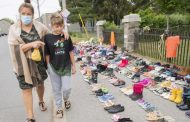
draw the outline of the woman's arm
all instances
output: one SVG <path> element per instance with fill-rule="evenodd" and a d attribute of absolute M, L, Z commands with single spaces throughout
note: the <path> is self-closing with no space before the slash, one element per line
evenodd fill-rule
<path fill-rule="evenodd" d="M 29 50 L 33 48 L 39 48 L 44 45 L 44 43 L 40 41 L 36 41 L 34 42 L 28 43 L 21 46 L 21 48 L 23 52 L 27 52 Z"/>

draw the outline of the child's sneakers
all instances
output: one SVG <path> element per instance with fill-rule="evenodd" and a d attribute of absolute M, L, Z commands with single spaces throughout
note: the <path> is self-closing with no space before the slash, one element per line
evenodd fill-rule
<path fill-rule="evenodd" d="M 63 118 L 63 109 L 58 109 L 56 113 L 56 116 L 59 118 Z"/>

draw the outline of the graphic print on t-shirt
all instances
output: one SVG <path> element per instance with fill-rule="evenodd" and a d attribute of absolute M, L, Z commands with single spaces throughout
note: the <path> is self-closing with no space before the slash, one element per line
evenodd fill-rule
<path fill-rule="evenodd" d="M 55 49 L 55 55 L 61 55 L 65 54 L 65 51 L 64 42 L 60 40 L 56 40 L 58 41 L 54 43 Z"/>

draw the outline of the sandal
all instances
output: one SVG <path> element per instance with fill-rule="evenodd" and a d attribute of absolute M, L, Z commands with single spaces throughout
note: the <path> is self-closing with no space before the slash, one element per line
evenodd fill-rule
<path fill-rule="evenodd" d="M 56 115 L 58 118 L 63 118 L 63 110 L 59 109 L 61 110 L 57 110 Z"/>
<path fill-rule="evenodd" d="M 45 102 L 39 102 L 39 107 L 41 111 L 46 111 L 47 109 L 46 104 L 45 106 Z"/>
<path fill-rule="evenodd" d="M 34 121 L 36 120 L 32 119 L 27 118 L 25 122 L 36 122 Z"/>
<path fill-rule="evenodd" d="M 65 103 L 65 108 L 68 109 L 72 106 L 71 105 L 70 101 L 66 100 L 68 101 L 63 102 Z"/>
<path fill-rule="evenodd" d="M 114 101 L 109 100 L 105 102 L 105 104 L 104 108 L 114 106 L 112 105 L 116 105 L 112 102 Z"/>

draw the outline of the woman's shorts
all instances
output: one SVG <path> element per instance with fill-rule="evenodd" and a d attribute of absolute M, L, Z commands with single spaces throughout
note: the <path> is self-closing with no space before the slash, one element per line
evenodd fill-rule
<path fill-rule="evenodd" d="M 31 89 L 36 86 L 43 85 L 44 81 L 39 82 L 34 85 L 32 84 L 26 83 L 25 80 L 24 75 L 20 76 L 17 76 L 18 81 L 19 83 L 19 87 L 23 90 L 27 89 Z"/>

